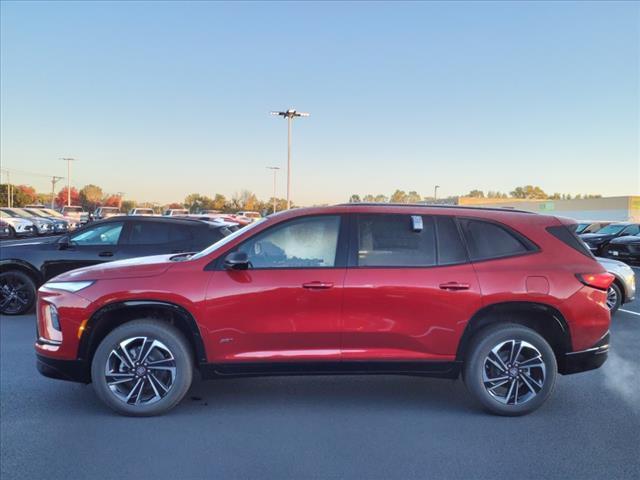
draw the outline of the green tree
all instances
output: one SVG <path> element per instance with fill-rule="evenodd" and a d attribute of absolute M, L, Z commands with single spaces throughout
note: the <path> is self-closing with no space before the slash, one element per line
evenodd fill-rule
<path fill-rule="evenodd" d="M 123 212 L 127 212 L 132 209 L 136 207 L 136 202 L 133 200 L 123 200 L 121 206 L 122 204 L 121 209 Z"/>
<path fill-rule="evenodd" d="M 368 203 L 373 203 L 375 202 L 375 198 L 374 195 L 370 194 L 368 194 L 364 196 L 362 201 Z"/>
<path fill-rule="evenodd" d="M 224 210 L 227 200 L 224 195 L 217 193 L 216 193 L 212 202 L 212 208 L 210 209 L 219 210 Z"/>
<path fill-rule="evenodd" d="M 410 191 L 407 195 L 406 203 L 419 203 L 422 199 L 422 197 L 415 191 Z"/>
<path fill-rule="evenodd" d="M 79 193 L 79 200 L 81 205 L 87 210 L 93 210 L 99 206 L 103 198 L 103 193 L 102 189 L 98 186 L 91 184 L 83 186 Z"/>
<path fill-rule="evenodd" d="M 475 190 L 471 190 L 467 195 L 467 197 L 478 198 L 485 198 L 485 195 L 483 191 L 481 190 L 473 189 Z"/>
<path fill-rule="evenodd" d="M 407 203 L 407 195 L 404 191 L 400 190 L 396 190 L 391 196 L 390 201 L 392 203 Z"/>
<path fill-rule="evenodd" d="M 388 197 L 382 194 L 379 194 L 375 196 L 374 201 L 377 203 L 386 203 L 389 201 Z"/>
<path fill-rule="evenodd" d="M 357 194 L 352 194 L 349 199 L 349 203 L 359 203 L 362 201 L 359 195 Z"/>

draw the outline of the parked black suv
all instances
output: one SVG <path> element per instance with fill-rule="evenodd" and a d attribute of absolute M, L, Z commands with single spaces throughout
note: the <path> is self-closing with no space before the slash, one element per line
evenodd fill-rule
<path fill-rule="evenodd" d="M 116 217 L 92 223 L 68 235 L 7 245 L 0 248 L 0 313 L 10 315 L 24 314 L 33 307 L 36 297 L 36 288 L 49 279 L 66 271 L 103 262 L 160 254 L 193 252 L 201 250 L 231 233 L 228 227 L 234 225 L 223 222 L 205 222 L 201 220 L 136 216 L 132 217 Z"/>
<path fill-rule="evenodd" d="M 594 233 L 581 234 L 580 237 L 586 244 L 593 254 L 597 256 L 602 256 L 607 245 L 615 238 L 640 234 L 640 223 L 620 222 L 618 223 L 612 223 Z"/>

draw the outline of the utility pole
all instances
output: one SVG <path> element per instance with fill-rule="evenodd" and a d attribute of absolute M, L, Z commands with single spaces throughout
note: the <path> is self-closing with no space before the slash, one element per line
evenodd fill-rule
<path fill-rule="evenodd" d="M 77 161 L 77 159 L 71 158 L 62 158 L 60 159 L 67 162 L 67 206 L 71 206 L 71 190 L 70 192 L 71 184 L 70 165 L 72 161 Z"/>
<path fill-rule="evenodd" d="M 281 167 L 273 166 L 269 166 L 265 168 L 273 171 L 273 213 L 276 213 L 277 208 L 276 191 L 276 178 L 277 172 L 280 168 Z"/>
<path fill-rule="evenodd" d="M 52 186 L 51 197 L 51 209 L 54 209 L 55 189 L 55 186 L 58 181 L 63 179 L 65 177 L 52 176 L 51 181 Z"/>
<path fill-rule="evenodd" d="M 434 203 L 436 203 L 437 197 L 437 192 L 440 187 L 439 185 L 435 185 L 434 190 Z"/>
<path fill-rule="evenodd" d="M 287 171 L 287 209 L 291 209 L 291 156 L 292 134 L 292 120 L 296 117 L 309 117 L 311 114 L 304 112 L 298 112 L 294 109 L 291 108 L 286 111 L 272 111 L 270 115 L 281 116 L 287 119 L 288 125 L 288 136 Z"/>

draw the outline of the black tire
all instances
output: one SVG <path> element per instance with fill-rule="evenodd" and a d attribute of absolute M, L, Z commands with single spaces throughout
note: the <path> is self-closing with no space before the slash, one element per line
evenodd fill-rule
<path fill-rule="evenodd" d="M 622 302 L 622 293 L 620 288 L 615 282 L 611 284 L 607 293 L 607 306 L 609 307 L 610 313 L 613 316 L 617 311 L 620 307 Z M 612 295 L 614 298 L 611 307 L 610 304 L 612 300 Z"/>
<path fill-rule="evenodd" d="M 472 340 L 463 369 L 463 380 L 471 394 L 485 409 L 494 414 L 506 416 L 517 416 L 531 413 L 541 406 L 551 394 L 554 388 L 557 375 L 557 362 L 553 351 L 545 339 L 533 330 L 517 324 L 508 323 L 487 327 L 476 334 Z M 510 351 L 511 341 L 528 343 L 522 344 L 522 351 L 513 363 L 508 361 L 508 356 L 501 359 L 505 369 L 499 370 L 495 365 L 501 361 L 492 362 L 488 358 L 493 349 L 503 345 L 496 353 L 502 356 Z M 502 384 L 503 380 L 491 382 L 493 378 L 507 378 L 506 383 Z M 524 367 L 541 362 L 544 367 Z M 542 362 L 533 360 L 538 353 Z M 518 404 L 518 394 L 522 403 Z M 488 390 L 493 387 L 493 394 Z M 518 351 L 518 343 L 514 351 Z M 492 354 L 491 360 L 496 357 Z"/>
<path fill-rule="evenodd" d="M 32 310 L 36 301 L 37 295 L 36 285 L 30 276 L 25 273 L 18 270 L 11 270 L 0 273 L 0 314 L 7 315 L 20 315 L 25 314 Z"/>
<path fill-rule="evenodd" d="M 9 225 L 9 234 L 7 238 L 9 239 L 13 239 L 16 237 L 16 233 L 14 228 L 13 227 Z"/>
<path fill-rule="evenodd" d="M 151 319 L 142 319 L 125 323 L 108 334 L 100 343 L 92 360 L 91 373 L 93 385 L 98 396 L 105 404 L 118 413 L 128 416 L 151 416 L 163 414 L 175 407 L 183 398 L 191 386 L 193 374 L 192 352 L 188 342 L 179 330 L 168 323 Z M 118 360 L 124 356 L 120 344 L 130 340 L 126 347 L 132 364 L 130 370 L 126 369 L 126 363 Z M 147 356 L 139 357 L 141 351 L 129 346 L 143 343 L 142 336 L 147 339 Z M 109 386 L 107 382 L 107 370 L 116 374 L 110 377 L 112 382 L 120 380 L 120 384 Z M 145 398 L 152 396 L 159 397 L 158 391 L 165 396 L 146 403 Z M 166 350 L 173 359 L 150 361 L 155 354 L 157 358 L 167 358 Z M 175 367 L 174 378 L 170 379 L 171 374 L 167 370 L 166 366 Z M 151 341 L 157 341 L 163 348 L 155 347 L 148 348 Z M 143 365 L 136 365 L 137 361 L 146 359 L 149 364 L 148 369 L 146 361 Z M 128 391 L 133 394 L 129 402 L 125 402 Z M 151 367 L 151 364 L 159 364 L 165 367 L 162 371 L 160 366 Z M 142 387 L 134 388 L 137 382 L 142 382 Z M 129 403 L 134 402 L 139 395 L 140 404 Z M 169 386 L 168 390 L 163 391 L 161 385 Z M 133 377 L 129 382 L 130 375 L 142 375 Z M 120 357 L 113 352 L 116 348 Z M 112 367 L 117 364 L 117 371 Z"/>

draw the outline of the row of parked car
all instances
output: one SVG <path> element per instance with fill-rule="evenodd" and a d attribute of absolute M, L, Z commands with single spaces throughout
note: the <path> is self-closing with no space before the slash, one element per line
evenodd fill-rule
<path fill-rule="evenodd" d="M 609 258 L 620 260 L 630 263 L 640 263 L 640 224 L 631 222 L 583 222 L 578 225 L 577 233 L 594 255 Z"/>
<path fill-rule="evenodd" d="M 39 205 L 30 205 L 23 208 L 0 208 L 0 239 L 44 235 L 54 235 L 63 234 L 76 229 L 93 220 L 102 220 L 113 217 L 122 216 L 157 216 L 151 208 L 133 208 L 126 215 L 116 207 L 99 207 L 91 215 L 78 206 L 64 206 L 59 211 Z M 260 219 L 261 215 L 257 212 L 238 212 L 233 214 L 212 210 L 206 210 L 196 214 L 191 214 L 185 209 L 168 209 L 161 215 L 167 217 L 185 217 L 211 221 L 219 220 L 236 223 L 243 226 Z"/>

